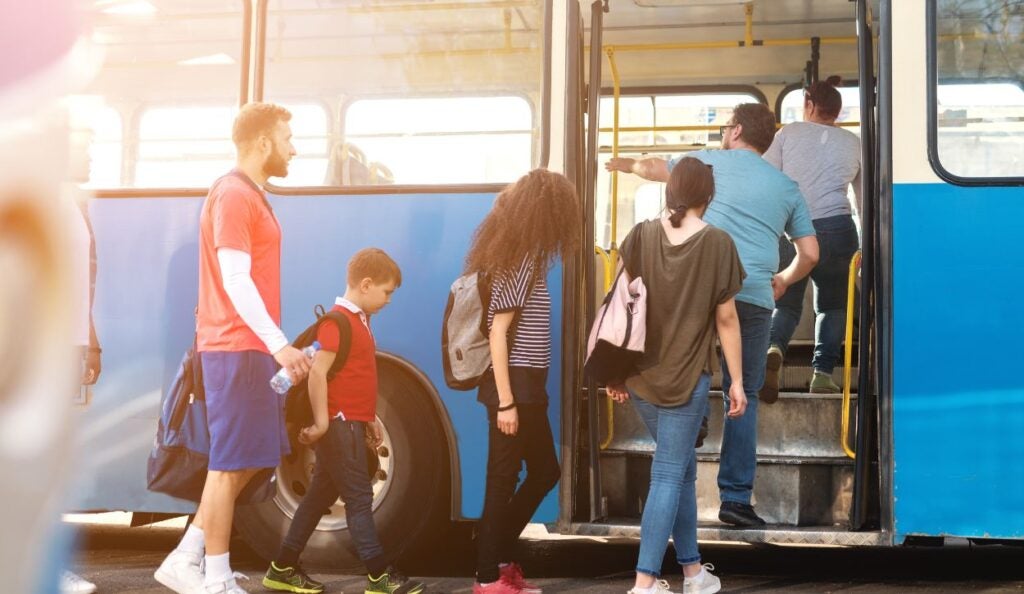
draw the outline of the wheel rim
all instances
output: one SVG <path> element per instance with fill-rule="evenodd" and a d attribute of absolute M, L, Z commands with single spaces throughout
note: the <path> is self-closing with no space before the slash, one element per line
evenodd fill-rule
<path fill-rule="evenodd" d="M 310 484 L 315 463 L 315 454 L 312 448 L 300 445 L 298 450 L 284 459 L 277 469 L 277 493 L 273 501 L 283 513 L 291 519 L 297 510 L 300 503 Z M 386 498 L 393 480 L 395 466 L 393 443 L 386 425 L 377 417 L 378 424 L 382 427 L 383 443 L 376 450 L 374 475 L 370 478 L 373 494 L 371 510 L 376 511 Z M 338 531 L 347 528 L 344 503 L 339 498 L 321 518 L 316 530 Z M 368 454 L 368 467 L 373 463 Z"/>

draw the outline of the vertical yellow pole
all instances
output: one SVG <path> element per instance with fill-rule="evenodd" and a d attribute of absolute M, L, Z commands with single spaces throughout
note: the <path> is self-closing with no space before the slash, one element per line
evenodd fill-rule
<path fill-rule="evenodd" d="M 745 33 L 744 46 L 748 48 L 753 46 L 754 39 L 753 38 L 753 2 L 748 2 L 745 6 Z"/>
<path fill-rule="evenodd" d="M 618 172 L 612 171 L 611 184 L 610 247 L 606 261 L 606 275 L 605 280 L 606 292 L 610 287 L 611 277 L 614 273 L 617 263 L 618 252 L 617 247 L 618 187 Z M 613 48 L 606 48 L 613 80 L 613 121 L 612 158 L 618 157 L 619 151 L 620 103 L 620 80 Z M 614 434 L 614 403 L 611 398 L 606 397 L 607 432 L 605 438 L 600 445 L 600 449 L 605 449 L 611 444 Z"/>
<path fill-rule="evenodd" d="M 843 391 L 841 433 L 842 448 L 847 456 L 852 459 L 856 459 L 856 452 L 849 446 L 851 390 L 850 385 L 851 377 L 853 342 L 853 333 L 856 280 L 861 261 L 861 252 L 857 251 L 851 261 L 848 280 L 848 297 L 845 339 L 843 382 Z M 866 364 L 861 360 L 860 365 Z"/>

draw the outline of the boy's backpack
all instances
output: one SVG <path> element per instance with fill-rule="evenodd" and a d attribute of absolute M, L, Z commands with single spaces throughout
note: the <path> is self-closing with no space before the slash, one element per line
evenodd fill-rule
<path fill-rule="evenodd" d="M 446 383 L 449 388 L 466 391 L 476 388 L 492 363 L 489 344 L 488 314 L 491 298 L 492 280 L 491 275 L 481 272 L 467 274 L 459 277 L 452 284 L 442 323 L 442 364 Z M 509 332 L 509 353 L 512 348 L 522 310 L 516 310 Z M 526 300 L 530 297 L 535 279 L 531 274 Z"/>
<path fill-rule="evenodd" d="M 339 334 L 339 344 L 338 351 L 327 375 L 329 383 L 345 364 L 351 343 L 352 328 L 349 318 L 343 313 L 333 310 L 325 311 L 321 305 L 317 305 L 314 309 L 316 321 L 300 333 L 291 344 L 300 350 L 316 341 L 319 328 L 321 324 L 330 321 L 338 326 Z M 295 424 L 296 431 L 313 423 L 313 419 L 307 381 L 300 381 L 289 389 L 286 404 L 286 422 Z"/>

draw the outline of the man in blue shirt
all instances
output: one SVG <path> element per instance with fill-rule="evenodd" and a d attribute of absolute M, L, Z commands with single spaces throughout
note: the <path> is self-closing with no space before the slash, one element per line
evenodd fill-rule
<path fill-rule="evenodd" d="M 713 166 L 716 192 L 704 216 L 705 221 L 729 233 L 735 243 L 746 274 L 742 289 L 735 297 L 741 327 L 743 360 L 743 385 L 748 401 L 747 413 L 737 419 L 725 419 L 718 484 L 722 503 L 718 517 L 724 522 L 742 527 L 757 527 L 765 524 L 750 505 L 756 468 L 757 396 L 764 381 L 772 312 L 776 300 L 789 286 L 808 275 L 818 260 L 818 244 L 807 207 L 797 184 L 762 158 L 775 135 L 775 117 L 765 105 L 754 103 L 737 105 L 728 124 L 721 127 L 723 150 L 694 152 L 685 154 Z M 658 158 L 613 158 L 606 163 L 606 170 L 635 174 L 652 181 L 667 182 L 672 168 L 681 156 L 668 161 Z M 797 255 L 789 266 L 777 273 L 779 261 L 778 241 L 784 232 L 793 242 Z M 726 401 L 731 381 L 727 368 L 723 364 L 723 390 Z"/>

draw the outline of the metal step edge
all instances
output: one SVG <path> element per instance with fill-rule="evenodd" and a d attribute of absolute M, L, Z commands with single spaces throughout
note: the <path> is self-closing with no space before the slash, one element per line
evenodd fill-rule
<path fill-rule="evenodd" d="M 757 464 L 770 465 L 817 465 L 840 466 L 853 466 L 855 461 L 845 456 L 795 456 L 757 455 Z M 602 455 L 649 457 L 654 454 L 654 450 L 634 450 L 612 449 L 601 450 Z M 720 453 L 703 453 L 697 452 L 697 462 L 720 462 Z"/>
<path fill-rule="evenodd" d="M 735 542 L 766 544 L 822 545 L 847 546 L 892 546 L 892 536 L 885 531 L 852 532 L 840 526 L 812 526 L 808 527 L 768 526 L 762 529 L 745 529 L 728 527 L 717 523 L 700 523 L 697 530 L 698 541 Z M 608 522 L 574 523 L 570 526 L 571 533 L 582 536 L 612 538 L 640 539 L 640 524 L 622 520 L 613 520 Z"/>

